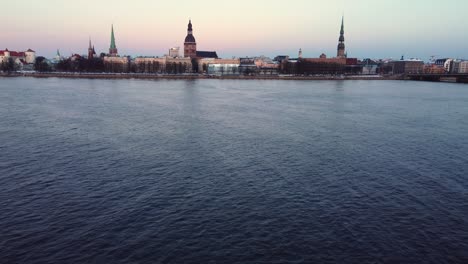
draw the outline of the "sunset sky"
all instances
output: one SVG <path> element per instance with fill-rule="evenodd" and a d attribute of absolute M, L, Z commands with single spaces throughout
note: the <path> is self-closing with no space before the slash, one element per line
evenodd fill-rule
<path fill-rule="evenodd" d="M 58 48 L 64 56 L 73 53 L 85 54 L 90 36 L 98 53 L 108 51 L 110 38 L 110 26 L 114 23 L 117 45 L 120 54 L 158 56 L 164 55 L 171 46 L 183 46 L 188 21 L 191 17 L 199 50 L 216 50 L 221 57 L 265 55 L 270 56 L 281 54 L 296 56 L 300 47 L 306 57 L 317 57 L 322 53 L 335 57 L 342 13 L 345 15 L 345 27 L 346 47 L 350 57 L 364 58 L 417 57 L 427 60 L 430 56 L 468 58 L 468 21 L 465 14 L 468 9 L 468 0 L 446 0 L 442 1 L 424 0 L 291 0 L 241 0 L 231 1 L 198 0 L 161 1 L 149 0 L 82 0 L 78 1 L 62 0 L 16 0 L 2 2 L 0 22 L 3 26 L 0 47 L 15 50 L 35 49 L 39 55 L 52 57 Z"/>

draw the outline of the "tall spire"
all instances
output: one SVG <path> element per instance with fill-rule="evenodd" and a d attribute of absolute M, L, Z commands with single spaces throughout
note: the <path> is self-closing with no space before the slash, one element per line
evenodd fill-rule
<path fill-rule="evenodd" d="M 109 55 L 112 56 L 118 56 L 118 52 L 115 42 L 115 38 L 113 25 L 112 23 L 111 32 L 111 42 L 109 51 Z"/>
<path fill-rule="evenodd" d="M 345 47 L 345 43 L 344 45 L 345 40 L 344 35 L 344 15 L 342 16 L 341 27 L 339 41 L 337 52 L 337 57 L 340 58 L 346 58 Z"/>
<path fill-rule="evenodd" d="M 184 42 L 184 57 L 196 58 L 196 41 L 194 36 L 193 35 L 193 29 L 191 21 L 191 19 L 189 19 L 189 22 L 187 30 L 187 35 Z"/>
<path fill-rule="evenodd" d="M 89 38 L 89 42 L 88 55 L 88 59 L 90 59 L 90 60 L 94 58 L 94 53 L 95 55 L 94 50 L 91 42 L 91 38 Z"/>
<path fill-rule="evenodd" d="M 116 49 L 115 40 L 115 38 L 113 25 L 112 23 L 111 30 L 111 40 L 110 49 Z"/>

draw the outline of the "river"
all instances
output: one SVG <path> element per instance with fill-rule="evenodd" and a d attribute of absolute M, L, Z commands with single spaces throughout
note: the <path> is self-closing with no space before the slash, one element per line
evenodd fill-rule
<path fill-rule="evenodd" d="M 125 80 L 2 78 L 0 82 L 0 262 L 7 263 L 468 263 L 468 85 L 399 81 L 290 81 L 246 80 Z"/>

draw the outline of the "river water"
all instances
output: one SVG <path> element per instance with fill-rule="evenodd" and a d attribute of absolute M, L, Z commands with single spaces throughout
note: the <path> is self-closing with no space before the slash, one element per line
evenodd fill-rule
<path fill-rule="evenodd" d="M 3 78 L 0 83 L 0 263 L 468 263 L 468 85 L 396 81 L 260 81 L 224 80 L 106 80 Z"/>

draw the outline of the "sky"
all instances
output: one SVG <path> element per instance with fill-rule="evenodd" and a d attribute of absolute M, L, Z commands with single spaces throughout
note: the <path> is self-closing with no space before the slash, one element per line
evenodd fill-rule
<path fill-rule="evenodd" d="M 216 0 L 180 0 L 176 1 L 160 0 L 79 0 L 14 0 L 2 1 L 0 22 L 3 26 L 0 41 L 0 48 L 20 51 L 30 48 L 36 50 L 37 54 L 52 58 L 58 48 L 64 56 L 74 53 L 86 54 L 90 37 L 98 53 L 109 51 L 111 23 L 114 25 L 117 46 L 120 55 L 145 56 L 161 56 L 167 53 L 170 47 L 183 47 L 189 17 L 192 21 L 198 50 L 216 51 L 222 58 L 263 55 L 273 57 L 281 54 L 295 57 L 301 47 L 305 57 L 318 57 L 322 52 L 332 58 L 336 53 L 342 14 L 345 19 L 345 34 L 348 57 L 365 58 L 399 58 L 403 55 L 407 58 L 419 58 L 427 60 L 432 56 L 439 57 L 468 58 L 468 20 L 465 14 L 468 9 L 468 0 L 305 0 L 238 0 L 234 1 Z"/>

